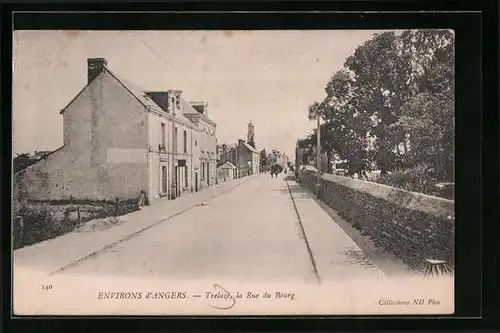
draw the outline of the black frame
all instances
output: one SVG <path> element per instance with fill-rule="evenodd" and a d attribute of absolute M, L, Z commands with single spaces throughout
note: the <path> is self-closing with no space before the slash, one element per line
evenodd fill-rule
<path fill-rule="evenodd" d="M 430 4 L 380 4 L 373 3 L 351 4 L 345 2 L 333 3 L 289 3 L 247 4 L 241 3 L 196 3 L 144 4 L 140 6 L 89 4 L 84 5 L 40 4 L 13 4 L 2 7 L 2 89 L 3 125 L 11 122 L 11 72 L 12 12 L 25 10 L 78 11 L 72 14 L 31 12 L 15 14 L 14 29 L 92 29 L 97 30 L 174 29 L 370 29 L 453 28 L 456 34 L 456 175 L 457 181 L 456 208 L 457 212 L 456 227 L 456 315 L 433 320 L 417 315 L 404 320 L 399 316 L 387 316 L 382 320 L 372 321 L 378 317 L 345 317 L 273 317 L 266 320 L 254 320 L 260 317 L 217 318 L 213 317 L 139 317 L 153 320 L 138 320 L 132 317 L 94 317 L 90 319 L 75 317 L 70 320 L 52 319 L 41 320 L 16 318 L 8 320 L 9 331 L 21 332 L 36 331 L 74 331 L 86 329 L 90 331 L 131 331 L 188 329 L 192 330 L 221 329 L 240 329 L 327 330 L 340 328 L 361 329 L 398 327 L 403 328 L 487 328 L 495 323 L 495 308 L 485 306 L 500 296 L 493 277 L 484 284 L 493 291 L 486 293 L 483 288 L 483 273 L 495 274 L 493 247 L 486 250 L 487 241 L 494 245 L 498 199 L 498 127 L 496 96 L 497 88 L 496 75 L 498 67 L 486 67 L 484 54 L 488 51 L 489 66 L 497 66 L 498 52 L 485 42 L 499 36 L 494 31 L 497 26 L 492 18 L 485 15 L 479 3 L 475 6 L 476 12 L 429 12 L 423 13 L 397 12 L 361 12 L 360 6 L 365 11 L 390 9 L 399 6 L 398 10 L 430 10 Z M 3 223 L 3 263 L 5 291 L 11 291 L 10 224 Z M 182 15 L 174 12 L 154 13 L 84 13 L 90 10 L 128 10 L 155 10 L 184 11 Z M 433 10 L 451 10 L 450 2 L 433 3 Z M 6 151 L 10 153 L 11 131 L 3 131 Z M 5 310 L 10 309 L 10 293 L 4 292 L 4 305 Z M 248 10 L 252 8 L 262 11 L 279 11 L 263 13 L 233 12 L 240 10 Z M 283 12 L 301 9 L 324 10 L 321 12 Z M 11 164 L 11 154 L 2 154 L 6 166 Z M 327 12 L 326 10 L 352 10 L 356 5 L 358 12 Z M 491 25 L 489 31 L 483 27 L 488 18 Z M 232 12 L 220 12 L 231 7 Z M 10 188 L 5 195 L 10 198 Z M 10 311 L 3 314 L 10 318 Z M 485 196 L 492 200 L 484 201 Z"/>

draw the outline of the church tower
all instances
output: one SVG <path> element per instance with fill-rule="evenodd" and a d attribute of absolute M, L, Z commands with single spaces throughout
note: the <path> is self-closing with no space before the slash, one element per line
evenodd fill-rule
<path fill-rule="evenodd" d="M 248 125 L 248 129 L 247 140 L 248 144 L 255 148 L 255 139 L 254 126 L 251 121 L 250 121 Z"/>

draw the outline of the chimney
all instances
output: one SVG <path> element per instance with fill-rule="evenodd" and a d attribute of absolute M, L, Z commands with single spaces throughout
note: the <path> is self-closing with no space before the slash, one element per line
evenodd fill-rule
<path fill-rule="evenodd" d="M 107 66 L 107 60 L 103 58 L 89 58 L 88 60 L 87 58 L 88 72 L 88 84 L 92 82 L 101 72 L 103 72 L 105 66 Z"/>
<path fill-rule="evenodd" d="M 178 90 L 170 90 L 168 91 L 169 99 L 169 110 L 172 112 L 177 112 L 177 111 L 182 113 L 182 91 Z"/>

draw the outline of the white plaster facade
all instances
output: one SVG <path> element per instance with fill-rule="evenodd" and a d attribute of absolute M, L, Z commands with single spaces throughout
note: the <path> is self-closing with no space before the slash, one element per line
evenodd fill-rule
<path fill-rule="evenodd" d="M 171 198 L 215 184 L 215 123 L 189 105 L 182 97 L 182 92 L 172 90 L 156 93 L 146 93 L 113 73 L 106 65 L 105 59 L 98 58 L 88 60 L 89 84 L 60 112 L 63 116 L 64 136 L 63 146 L 14 176 L 16 188 L 24 198 L 34 200 L 88 199 L 95 200 L 133 199 L 144 193 L 150 201 L 165 196 Z M 200 163 L 212 161 L 210 152 L 213 152 L 212 175 L 207 174 L 208 179 L 204 184 L 200 172 Z"/>

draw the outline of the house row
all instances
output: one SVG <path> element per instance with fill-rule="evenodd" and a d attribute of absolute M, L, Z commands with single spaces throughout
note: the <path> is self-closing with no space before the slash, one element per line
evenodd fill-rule
<path fill-rule="evenodd" d="M 250 145 L 243 139 L 239 139 L 237 144 L 233 147 L 230 147 L 227 152 L 220 154 L 218 166 L 222 166 L 226 162 L 230 162 L 234 166 L 235 172 L 235 177 L 237 178 L 250 175 L 254 175 L 260 172 L 260 154 L 254 147 Z M 225 168 L 229 167 L 226 163 Z"/>
<path fill-rule="evenodd" d="M 271 153 L 267 156 L 269 166 L 270 165 L 277 164 L 282 166 L 283 167 L 287 167 L 289 161 L 288 157 L 286 153 L 282 153 L 277 150 L 273 149 Z"/>
<path fill-rule="evenodd" d="M 195 192 L 216 183 L 216 123 L 208 118 L 208 104 L 204 102 L 187 102 L 183 97 L 183 91 L 171 90 L 145 91 L 119 76 L 108 67 L 106 59 L 100 58 L 87 59 L 87 84 L 61 112 L 64 130 L 63 146 L 40 159 L 41 160 L 15 175 L 15 183 L 25 199 L 40 200 L 86 199 L 95 200 L 135 199 L 151 201 L 161 197 L 175 198 L 188 192 Z"/>

